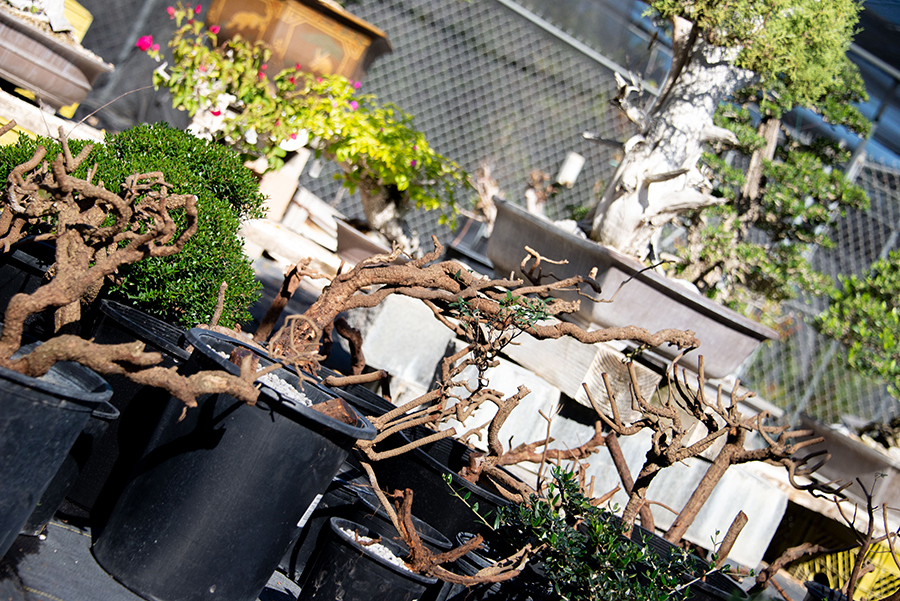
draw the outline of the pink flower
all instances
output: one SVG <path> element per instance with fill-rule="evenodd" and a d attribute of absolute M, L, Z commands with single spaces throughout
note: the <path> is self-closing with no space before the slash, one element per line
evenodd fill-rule
<path fill-rule="evenodd" d="M 217 110 L 211 110 L 210 113 L 211 114 L 214 116 L 219 116 L 222 114 L 221 111 Z"/>
<path fill-rule="evenodd" d="M 135 45 L 137 47 L 144 52 L 148 51 L 153 45 L 153 40 L 152 35 L 147 35 L 139 38 Z"/>
<path fill-rule="evenodd" d="M 201 64 L 198 68 L 200 72 L 205 72 L 207 71 L 207 67 L 205 64 Z"/>
<path fill-rule="evenodd" d="M 295 133 L 291 133 L 290 135 L 290 139 L 295 140 L 297 138 L 297 134 Z"/>
<path fill-rule="evenodd" d="M 267 68 L 267 64 L 263 64 L 260 66 L 260 70 L 262 71 L 265 71 Z"/>
<path fill-rule="evenodd" d="M 417 161 L 415 160 L 411 160 L 410 165 L 413 167 L 415 167 L 417 163 Z"/>
<path fill-rule="evenodd" d="M 359 105 L 358 105 L 357 101 L 351 101 L 349 104 L 350 108 L 352 111 L 356 111 L 357 110 Z"/>
<path fill-rule="evenodd" d="M 413 145 L 412 148 L 413 150 L 417 150 L 417 146 L 415 145 Z"/>
<path fill-rule="evenodd" d="M 317 82 L 320 83 L 323 81 L 322 78 L 317 78 Z"/>
<path fill-rule="evenodd" d="M 219 33 L 220 32 L 220 28 L 218 25 L 214 25 L 209 28 L 210 33 L 214 34 L 214 35 Z"/>
<path fill-rule="evenodd" d="M 289 77 L 289 81 L 292 85 L 297 83 L 295 77 L 291 76 Z"/>
<path fill-rule="evenodd" d="M 275 122 L 275 126 L 277 127 L 281 125 L 281 124 L 280 120 L 276 120 Z"/>
<path fill-rule="evenodd" d="M 195 14 L 200 14 L 200 13 L 202 9 L 200 4 L 198 4 L 194 9 Z"/>
<path fill-rule="evenodd" d="M 168 15 L 170 19 L 173 19 L 175 15 L 175 9 L 173 6 L 169 6 L 166 10 Z"/>
<path fill-rule="evenodd" d="M 261 71 L 259 71 L 258 74 L 258 79 L 261 80 L 265 78 L 265 73 Z"/>
<path fill-rule="evenodd" d="M 154 52 L 159 52 L 160 48 L 159 44 L 153 44 L 152 48 L 150 49 Z"/>
<path fill-rule="evenodd" d="M 361 82 L 357 81 L 356 80 L 353 84 L 354 89 L 359 89 L 361 86 Z"/>
<path fill-rule="evenodd" d="M 299 71 L 300 69 L 301 71 L 301 67 L 300 63 L 296 63 L 295 66 L 295 70 Z"/>

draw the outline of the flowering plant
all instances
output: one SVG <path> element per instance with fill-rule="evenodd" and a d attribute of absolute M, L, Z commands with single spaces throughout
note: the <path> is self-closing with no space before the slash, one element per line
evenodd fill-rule
<path fill-rule="evenodd" d="M 336 161 L 343 170 L 338 176 L 350 190 L 378 188 L 424 209 L 442 209 L 442 221 L 448 221 L 456 211 L 456 192 L 469 179 L 465 172 L 454 162 L 434 152 L 423 135 L 412 126 L 412 117 L 395 106 L 378 104 L 374 95 L 359 94 L 360 83 L 337 75 L 318 75 L 304 71 L 299 64 L 271 75 L 266 68 L 272 50 L 262 41 L 251 42 L 238 36 L 219 44 L 217 26 L 207 28 L 195 18 L 201 6 L 180 5 L 166 9 L 178 27 L 169 45 L 172 52 L 171 64 L 165 60 L 150 36 L 139 39 L 138 47 L 161 63 L 153 77 L 154 86 L 169 88 L 176 108 L 187 111 L 195 119 L 192 129 L 199 136 L 223 140 L 247 155 L 267 157 L 270 168 L 280 167 L 286 154 L 311 142 L 317 154 Z"/>

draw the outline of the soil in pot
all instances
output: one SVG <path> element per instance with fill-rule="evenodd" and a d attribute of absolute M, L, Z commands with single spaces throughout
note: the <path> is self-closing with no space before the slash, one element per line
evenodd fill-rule
<path fill-rule="evenodd" d="M 259 401 L 252 407 L 227 394 L 206 395 L 181 419 L 183 404 L 171 398 L 145 452 L 93 549 L 96 560 L 121 583 L 141 595 L 165 601 L 197 601 L 207 599 L 255 601 L 287 549 L 306 510 L 319 494 L 324 493 L 357 438 L 374 438 L 374 427 L 359 416 L 351 426 L 262 387 Z M 189 375 L 206 369 L 223 369 L 237 375 L 240 369 L 218 353 L 229 354 L 236 347 L 251 348 L 242 342 L 207 330 L 193 328 L 186 337 L 195 350 L 181 372 Z M 336 397 L 332 391 L 307 383 L 302 390 L 315 404 Z M 299 385 L 298 377 L 283 369 L 273 372 L 293 386 Z M 262 356 L 260 367 L 272 363 Z"/>
<path fill-rule="evenodd" d="M 375 600 L 412 601 L 420 599 L 429 587 L 438 584 L 436 579 L 415 574 L 403 566 L 402 558 L 406 552 L 403 548 L 382 538 L 378 544 L 366 546 L 357 541 L 367 542 L 367 538 L 375 539 L 374 532 L 363 526 L 340 518 L 332 518 L 329 523 L 331 536 L 318 551 L 308 576 L 303 585 L 298 601 L 340 600 L 345 601 L 371 601 Z"/>
<path fill-rule="evenodd" d="M 0 491 L 0 556 L 4 555 L 26 522 L 80 433 L 92 412 L 104 407 L 113 392 L 104 380 L 88 369 L 70 362 L 60 362 L 41 378 L 31 378 L 0 367 Z"/>

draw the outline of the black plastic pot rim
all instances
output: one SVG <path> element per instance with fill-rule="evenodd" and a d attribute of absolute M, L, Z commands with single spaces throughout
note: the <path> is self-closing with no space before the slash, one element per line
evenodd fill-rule
<path fill-rule="evenodd" d="M 62 361 L 55 364 L 47 375 L 37 379 L 0 366 L 0 377 L 7 380 L 43 393 L 49 396 L 67 400 L 83 407 L 70 407 L 71 410 L 80 411 L 98 409 L 100 405 L 106 405 L 113 393 L 112 389 L 105 380 L 88 368 L 74 362 Z M 39 346 L 41 341 L 23 346 L 12 355 L 13 359 L 26 355 Z M 80 371 L 85 377 L 80 379 L 72 375 L 73 371 Z M 102 414 L 110 409 L 117 414 L 115 409 L 110 405 L 99 412 Z"/>
<path fill-rule="evenodd" d="M 138 313 L 154 319 L 156 318 L 137 309 L 111 300 L 106 299 L 101 302 L 101 312 L 106 316 L 121 325 L 134 331 L 140 338 L 149 342 L 173 356 L 184 361 L 188 359 L 190 355 L 188 351 L 165 340 L 129 318 L 127 314 L 131 312 Z"/>
<path fill-rule="evenodd" d="M 398 566 L 372 552 L 369 548 L 360 544 L 352 537 L 341 529 L 347 529 L 357 533 L 361 536 L 370 536 L 370 530 L 364 526 L 343 518 L 332 517 L 329 521 L 332 531 L 346 543 L 354 547 L 371 559 L 395 572 L 415 581 L 427 585 L 437 583 L 437 578 L 419 574 Z M 383 538 L 378 542 L 398 557 L 403 558 L 408 554 L 398 545 Z"/>
<path fill-rule="evenodd" d="M 358 425 L 350 425 L 330 417 L 320 412 L 295 402 L 287 402 L 275 391 L 266 385 L 262 383 L 261 394 L 266 396 L 268 402 L 278 404 L 286 410 L 297 414 L 322 426 L 344 435 L 360 440 L 373 440 L 377 434 L 377 430 L 364 416 L 357 414 Z M 267 361 L 276 361 L 266 353 L 255 347 L 244 342 L 217 332 L 201 328 L 192 328 L 186 334 L 187 342 L 214 362 L 222 369 L 233 375 L 240 375 L 240 368 L 214 351 L 206 341 L 211 339 L 248 349 L 256 353 Z M 312 386 L 333 397 L 340 396 L 333 391 L 321 385 L 305 382 L 304 386 Z"/>

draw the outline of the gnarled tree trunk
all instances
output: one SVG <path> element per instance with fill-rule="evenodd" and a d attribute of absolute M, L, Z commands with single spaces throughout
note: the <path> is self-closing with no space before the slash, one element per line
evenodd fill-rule
<path fill-rule="evenodd" d="M 607 188 L 594 213 L 591 238 L 603 244 L 640 258 L 646 258 L 649 243 L 662 225 L 683 211 L 713 205 L 723 200 L 708 194 L 711 187 L 697 167 L 705 142 L 733 138 L 733 134 L 714 125 L 713 116 L 719 103 L 752 80 L 754 74 L 733 66 L 739 49 L 712 46 L 700 36 L 692 35 L 692 24 L 679 18 L 675 25 L 674 47 L 676 58 L 660 97 L 648 111 L 631 103 L 629 97 L 640 89 L 619 78 L 620 88 L 618 103 L 632 121 L 641 126 L 641 132 L 625 143 L 626 154 L 613 180 Z"/>
<path fill-rule="evenodd" d="M 402 251 L 412 257 L 419 256 L 419 240 L 412 232 L 404 220 L 400 204 L 403 200 L 399 198 L 392 198 L 389 188 L 364 179 L 358 187 L 365 215 L 370 227 L 384 235 L 390 243 L 397 243 Z"/>

